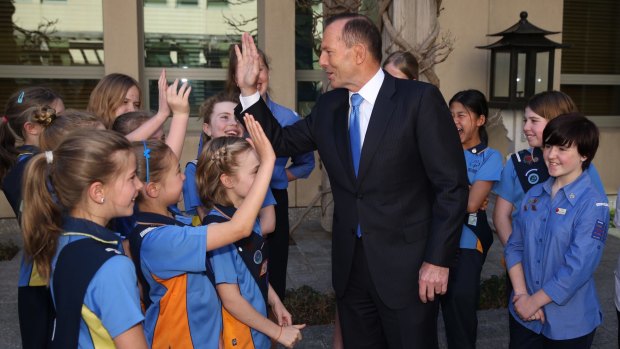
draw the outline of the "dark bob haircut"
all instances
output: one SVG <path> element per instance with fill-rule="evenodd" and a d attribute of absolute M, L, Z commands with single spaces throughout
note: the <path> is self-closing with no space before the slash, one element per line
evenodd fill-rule
<path fill-rule="evenodd" d="M 570 147 L 575 144 L 580 155 L 587 158 L 582 164 L 583 171 L 588 168 L 597 151 L 599 143 L 599 130 L 595 124 L 580 113 L 570 113 L 561 115 L 551 120 L 546 126 L 543 132 L 543 147 L 549 145 Z"/>

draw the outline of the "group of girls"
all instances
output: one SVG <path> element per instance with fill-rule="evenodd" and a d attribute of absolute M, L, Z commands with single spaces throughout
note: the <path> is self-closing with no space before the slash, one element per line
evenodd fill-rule
<path fill-rule="evenodd" d="M 193 227 L 176 209 L 185 179 L 179 165 L 189 114 L 190 86 L 176 82 L 169 86 L 163 71 L 159 81 L 160 94 L 159 109 L 155 115 L 140 111 L 140 90 L 136 81 L 126 75 L 112 74 L 103 78 L 91 94 L 88 111 L 65 110 L 61 98 L 50 89 L 34 87 L 20 90 L 10 99 L 0 125 L 0 140 L 4 146 L 0 152 L 2 188 L 21 222 L 25 251 L 21 269 L 18 305 L 23 348 L 111 347 L 128 348 L 248 347 L 269 349 L 272 340 L 291 348 L 301 339 L 302 325 L 295 325 L 277 293 L 269 284 L 268 269 L 270 258 L 261 227 L 259 213 L 274 173 L 275 155 L 259 124 L 248 115 L 244 122 L 250 139 L 242 138 L 244 131 L 239 124 L 237 133 L 210 140 L 198 157 L 197 192 L 206 210 L 202 224 Z M 169 114 L 173 116 L 168 135 L 164 137 L 162 127 Z M 270 306 L 275 322 L 267 318 Z"/>
<path fill-rule="evenodd" d="M 531 148 L 510 155 L 503 169 L 500 154 L 489 147 L 484 125 L 489 118 L 485 96 L 477 90 L 465 90 L 457 93 L 450 101 L 449 106 L 463 146 L 470 185 L 469 198 L 457 258 L 450 270 L 448 291 L 441 301 L 449 348 L 475 348 L 477 333 L 476 311 L 480 292 L 480 272 L 493 238 L 486 214 L 487 197 L 492 190 L 498 195 L 493 214 L 495 228 L 505 251 L 506 267 L 513 286 L 509 300 L 510 348 L 589 348 L 602 317 L 593 277 L 602 255 L 609 223 L 609 210 L 607 198 L 597 171 L 591 163 L 598 147 L 599 133 L 597 127 L 578 111 L 570 97 L 559 91 L 542 92 L 532 97 L 526 106 L 523 130 Z"/>
<path fill-rule="evenodd" d="M 457 257 L 450 270 L 447 293 L 440 298 L 449 348 L 475 348 L 477 336 L 477 308 L 480 296 L 480 276 L 482 267 L 493 240 L 492 230 L 487 220 L 488 195 L 493 191 L 498 194 L 492 220 L 504 249 L 510 284 L 509 314 L 510 348 L 590 348 L 596 329 L 603 320 L 592 275 L 601 260 L 609 223 L 609 207 L 603 186 L 595 167 L 591 163 L 598 147 L 599 132 L 596 126 L 579 112 L 569 96 L 559 91 L 547 91 L 534 95 L 528 102 L 524 112 L 523 131 L 531 148 L 510 154 L 503 169 L 501 155 L 489 146 L 485 126 L 490 116 L 485 96 L 478 90 L 465 90 L 455 94 L 448 103 L 463 146 L 470 188 Z M 417 66 L 414 56 L 405 52 L 395 52 L 386 59 L 383 68 L 397 78 L 417 79 Z M 342 344 L 335 338 L 335 347 Z"/>

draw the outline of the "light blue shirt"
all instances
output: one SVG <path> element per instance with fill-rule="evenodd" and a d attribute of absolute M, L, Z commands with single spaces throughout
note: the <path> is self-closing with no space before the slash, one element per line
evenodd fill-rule
<path fill-rule="evenodd" d="M 562 188 L 551 199 L 551 188 L 556 178 L 551 177 L 545 182 L 535 186 L 525 195 L 517 216 L 513 223 L 513 231 L 504 251 L 508 270 L 520 262 L 522 264 L 528 293 L 533 294 L 542 288 L 553 301 L 543 307 L 546 320 L 544 324 L 539 321 L 522 322 L 517 315 L 511 302 L 509 306 L 512 316 L 524 326 L 553 340 L 573 339 L 590 333 L 602 322 L 602 315 L 593 277 L 594 272 L 600 262 L 607 235 L 609 220 L 609 209 L 606 196 L 600 193 L 589 172 L 585 171 L 573 182 Z"/>
<path fill-rule="evenodd" d="M 469 182 L 471 186 L 477 181 L 490 181 L 495 182 L 500 179 L 502 168 L 502 158 L 500 154 L 497 150 L 487 147 L 483 144 L 479 144 L 478 146 L 464 151 Z M 463 225 L 460 243 L 460 248 L 477 249 L 478 237 L 467 225 Z"/>

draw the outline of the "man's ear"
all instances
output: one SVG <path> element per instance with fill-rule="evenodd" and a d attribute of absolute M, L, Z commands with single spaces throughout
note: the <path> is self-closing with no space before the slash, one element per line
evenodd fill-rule
<path fill-rule="evenodd" d="M 148 197 L 153 198 L 158 198 L 160 193 L 160 187 L 158 183 L 150 182 L 146 184 L 145 183 L 144 190 L 145 192 Z"/>
<path fill-rule="evenodd" d="M 368 51 L 366 47 L 362 44 L 355 44 L 353 47 L 353 52 L 354 50 L 356 64 L 361 64 L 367 59 Z"/>
<path fill-rule="evenodd" d="M 232 189 L 234 184 L 233 182 L 233 178 L 227 174 L 221 174 L 220 176 L 220 180 L 222 184 L 227 189 Z"/>

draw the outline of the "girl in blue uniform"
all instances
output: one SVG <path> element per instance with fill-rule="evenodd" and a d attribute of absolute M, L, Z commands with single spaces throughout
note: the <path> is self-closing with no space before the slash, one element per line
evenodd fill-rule
<path fill-rule="evenodd" d="M 233 348 L 237 347 L 266 349 L 272 345 L 269 337 L 290 348 L 302 338 L 300 330 L 305 325 L 292 325 L 292 318 L 268 282 L 267 269 L 268 258 L 267 245 L 260 231 L 260 226 L 254 217 L 249 220 L 254 226 L 253 232 L 249 237 L 215 250 L 212 254 L 212 261 L 217 291 L 223 303 L 223 338 L 224 348 Z M 212 140 L 207 144 L 199 159 L 197 175 L 198 191 L 208 207 L 212 207 L 204 222 L 210 227 L 229 221 L 236 215 L 249 197 L 249 191 L 257 177 L 256 172 L 261 162 L 267 161 L 261 155 L 260 159 L 247 141 L 233 137 L 221 137 Z M 271 306 L 277 319 L 277 324 L 267 318 L 267 305 Z M 257 127 L 252 117 L 246 117 L 248 130 Z"/>
<path fill-rule="evenodd" d="M 597 150 L 599 133 L 595 125 L 581 114 L 573 113 L 559 116 L 548 123 L 543 132 L 543 157 L 548 169 L 550 177 L 546 181 L 531 188 L 525 196 L 513 225 L 513 230 L 505 250 L 506 263 L 514 289 L 509 307 L 510 313 L 510 348 L 590 348 L 596 328 L 601 324 L 602 315 L 594 282 L 593 274 L 600 261 L 606 240 L 609 221 L 609 209 L 606 196 L 601 193 L 590 172 L 586 171 Z"/>
<path fill-rule="evenodd" d="M 26 170 L 24 180 L 24 207 L 22 216 L 25 250 L 26 256 L 36 264 L 44 281 L 49 282 L 56 310 L 56 316 L 51 344 L 51 348 L 93 348 L 98 347 L 147 348 L 142 328 L 143 316 L 140 307 L 135 270 L 131 261 L 120 252 L 120 242 L 118 236 L 104 227 L 114 217 L 125 216 L 133 214 L 134 201 L 142 184 L 135 175 L 136 161 L 129 142 L 123 137 L 112 131 L 86 130 L 73 132 L 53 151 L 47 151 L 33 157 Z"/>
<path fill-rule="evenodd" d="M 502 168 L 502 159 L 500 153 L 487 145 L 488 139 L 484 126 L 488 117 L 488 109 L 485 96 L 478 90 L 465 90 L 454 95 L 449 104 L 451 113 L 460 137 L 465 156 L 470 187 L 467 212 L 464 216 L 464 221 L 457 260 L 450 270 L 447 294 L 441 297 L 442 312 L 444 320 L 449 348 L 476 348 L 477 318 L 476 314 L 480 293 L 480 274 L 488 251 L 493 241 L 492 232 L 487 221 L 486 212 L 481 209 L 495 182 L 499 180 Z"/>
<path fill-rule="evenodd" d="M 234 109 L 238 102 L 238 98 L 233 95 L 224 93 L 219 93 L 210 97 L 200 106 L 199 115 L 203 120 L 203 132 L 201 136 L 198 152 L 198 156 L 202 151 L 202 145 L 214 138 L 230 136 L 237 137 L 241 137 L 245 134 L 241 124 L 236 120 Z M 197 221 L 194 225 L 200 225 L 203 218 L 207 212 L 202 203 L 196 184 L 196 175 L 197 159 L 186 165 L 185 171 L 186 179 L 183 186 L 183 191 L 184 205 L 186 213 L 197 216 Z M 276 219 L 274 206 L 276 202 L 271 190 L 268 190 L 262 207 L 259 214 L 261 227 L 263 234 L 268 234 L 274 231 Z"/>
<path fill-rule="evenodd" d="M 559 115 L 579 111 L 570 97 L 561 91 L 545 91 L 531 97 L 525 109 L 523 131 L 530 147 L 517 152 L 511 155 L 506 162 L 500 181 L 494 187 L 497 197 L 493 215 L 493 222 L 501 243 L 505 246 L 512 230 L 512 221 L 521 206 L 521 202 L 525 194 L 533 186 L 546 180 L 549 176 L 548 171 L 542 156 L 543 131 L 547 123 Z M 600 177 L 593 165 L 586 168 L 601 193 L 605 193 Z"/>
<path fill-rule="evenodd" d="M 19 221 L 21 215 L 22 195 L 22 182 L 24 170 L 26 165 L 33 155 L 39 152 L 39 136 L 45 127 L 56 118 L 56 114 L 64 110 L 63 101 L 57 93 L 45 87 L 28 87 L 13 94 L 8 101 L 0 123 L 0 186 Z M 53 317 L 53 308 L 46 284 L 32 264 L 25 260 L 22 254 L 18 287 L 18 310 L 21 336 L 23 348 L 43 348 L 47 342 L 51 329 L 49 325 Z M 18 141 L 22 144 L 17 146 Z"/>
<path fill-rule="evenodd" d="M 177 203 L 180 199 L 184 176 L 180 169 L 177 156 L 161 141 L 134 142 L 134 150 L 138 160 L 138 174 L 145 183 L 138 199 L 139 212 L 135 215 L 137 226 L 129 236 L 132 255 L 140 271 L 146 308 L 145 331 L 148 343 L 153 348 L 218 348 L 222 326 L 221 307 L 214 285 L 213 272 L 206 252 L 229 244 L 251 234 L 254 219 L 257 214 L 268 186 L 270 174 L 273 169 L 273 151 L 261 129 L 251 128 L 250 133 L 263 160 L 256 173 L 256 179 L 246 201 L 231 221 L 223 224 L 208 227 L 187 225 L 175 219 L 168 207 Z"/>

